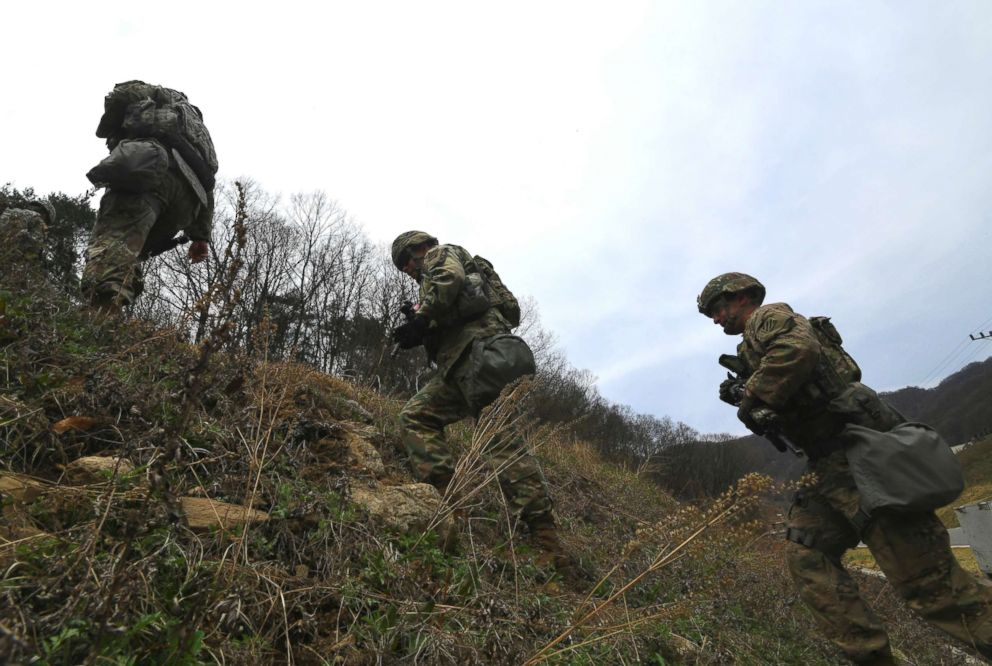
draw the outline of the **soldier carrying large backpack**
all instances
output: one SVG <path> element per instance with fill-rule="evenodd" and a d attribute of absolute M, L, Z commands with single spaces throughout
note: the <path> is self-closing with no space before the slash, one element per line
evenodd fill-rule
<path fill-rule="evenodd" d="M 97 136 L 106 139 L 110 155 L 87 173 L 87 177 L 97 186 L 106 188 L 91 237 L 81 287 L 91 306 L 105 313 L 117 313 L 122 306 L 132 303 L 143 289 L 140 261 L 187 241 L 192 241 L 187 255 L 194 264 L 207 258 L 212 225 L 213 195 L 217 162 L 213 144 L 198 108 L 190 104 L 183 93 L 167 88 L 138 81 L 117 84 L 105 99 L 105 109 L 96 132 Z"/>

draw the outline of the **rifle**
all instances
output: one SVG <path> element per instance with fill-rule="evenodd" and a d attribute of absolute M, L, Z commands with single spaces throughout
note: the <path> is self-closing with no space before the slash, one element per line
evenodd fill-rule
<path fill-rule="evenodd" d="M 416 313 L 414 304 L 410 301 L 405 301 L 399 308 L 400 313 L 404 316 L 407 322 L 411 322 Z M 401 348 L 399 342 L 393 344 L 390 354 L 390 358 L 395 358 L 398 354 Z"/>
<path fill-rule="evenodd" d="M 795 456 L 804 457 L 803 453 L 781 430 L 778 414 L 769 407 L 763 405 L 752 410 L 750 414 L 752 420 L 762 428 L 762 434 L 780 452 L 791 451 Z M 739 407 L 743 401 L 745 393 L 745 386 L 748 375 L 746 368 L 742 360 L 737 355 L 722 354 L 719 358 L 719 364 L 728 370 L 728 378 L 731 382 L 728 388 L 730 398 L 729 403 Z"/>
<path fill-rule="evenodd" d="M 184 245 L 190 242 L 191 240 L 184 232 L 178 236 L 171 239 L 159 247 L 151 251 L 143 252 L 139 255 L 139 260 L 145 260 L 160 255 L 181 245 Z"/>

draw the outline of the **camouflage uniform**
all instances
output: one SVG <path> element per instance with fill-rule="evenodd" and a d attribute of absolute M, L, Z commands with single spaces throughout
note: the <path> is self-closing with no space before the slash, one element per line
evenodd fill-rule
<path fill-rule="evenodd" d="M 144 289 L 140 261 L 164 246 L 181 230 L 193 241 L 209 241 L 211 232 L 212 207 L 202 205 L 182 173 L 171 167 L 151 192 L 136 193 L 108 190 L 101 199 L 97 220 L 92 232 L 82 279 L 82 291 L 91 301 L 104 299 L 122 304 L 132 303 Z"/>
<path fill-rule="evenodd" d="M 24 206 L 7 208 L 0 216 L 0 252 L 5 263 L 26 262 L 38 263 L 45 259 L 47 225 L 53 222 L 55 218 L 54 209 L 46 202 L 32 202 Z"/>
<path fill-rule="evenodd" d="M 180 93 L 138 81 L 119 83 L 107 98 L 105 110 L 96 134 L 105 139 L 112 150 L 129 140 L 143 141 L 158 148 L 161 155 L 161 174 L 147 187 L 130 187 L 110 182 L 93 182 L 109 188 L 101 200 L 96 223 L 91 235 L 81 285 L 82 292 L 93 303 L 110 303 L 121 305 L 131 304 L 144 289 L 140 262 L 149 256 L 169 247 L 171 239 L 182 230 L 191 242 L 210 241 L 214 200 L 213 193 L 216 159 L 210 137 L 202 123 L 197 124 L 201 142 L 198 146 L 159 134 L 147 135 L 130 123 L 155 104 L 186 97 Z M 197 157 L 197 150 L 207 152 L 206 161 Z M 87 175 L 93 179 L 99 165 Z M 175 139 L 180 145 L 170 145 Z"/>
<path fill-rule="evenodd" d="M 845 381 L 828 358 L 809 321 L 781 303 L 759 306 L 747 319 L 738 352 L 750 373 L 746 388 L 779 415 L 782 432 L 805 451 L 810 460 L 808 471 L 816 474 L 815 484 L 798 492 L 789 513 L 787 561 L 795 583 L 825 634 L 855 662 L 889 663 L 889 640 L 879 619 L 859 596 L 858 587 L 841 563 L 843 553 L 863 539 L 889 581 L 915 612 L 938 628 L 971 645 L 985 656 L 992 656 L 992 588 L 963 571 L 951 553 L 947 531 L 932 511 L 912 514 L 877 511 L 869 520 L 860 510 L 860 497 L 838 436 L 846 423 L 855 423 L 886 432 L 904 419 L 862 383 Z"/>
<path fill-rule="evenodd" d="M 431 321 L 424 344 L 430 358 L 437 363 L 437 373 L 403 408 L 399 416 L 411 462 L 418 477 L 439 486 L 446 485 L 454 471 L 455 458 L 444 437 L 444 427 L 469 416 L 478 417 L 482 409 L 497 398 L 501 389 L 516 378 L 534 372 L 533 357 L 523 341 L 509 335 L 510 326 L 498 310 L 487 305 L 474 315 L 464 316 L 466 283 L 474 265 L 472 257 L 464 248 L 453 245 L 440 245 L 430 249 L 424 259 L 418 313 Z M 500 470 L 499 481 L 515 512 L 530 524 L 549 519 L 552 507 L 543 473 L 518 431 L 490 443 L 487 452 L 495 468 Z M 500 370 L 488 362 L 488 349 L 506 339 L 520 351 L 511 368 Z"/>

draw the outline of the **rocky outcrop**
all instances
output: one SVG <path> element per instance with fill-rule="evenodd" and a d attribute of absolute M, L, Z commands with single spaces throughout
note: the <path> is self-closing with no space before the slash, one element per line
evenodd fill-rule
<path fill-rule="evenodd" d="M 442 503 L 438 490 L 429 484 L 417 483 L 389 486 L 377 484 L 370 486 L 354 485 L 351 490 L 352 500 L 366 511 L 375 520 L 394 531 L 404 534 L 421 532 L 428 528 L 441 511 Z M 445 534 L 450 526 L 450 518 L 445 518 L 437 527 L 438 533 Z"/>
<path fill-rule="evenodd" d="M 16 553 L 15 546 L 23 541 L 47 534 L 35 525 L 26 506 L 44 494 L 51 487 L 47 484 L 24 475 L 7 472 L 0 472 L 0 499 L 2 506 L 0 513 L 0 566 L 4 566 L 14 559 Z"/>
<path fill-rule="evenodd" d="M 181 497 L 180 503 L 186 518 L 188 526 L 192 529 L 205 529 L 218 527 L 226 529 L 247 524 L 267 521 L 269 517 L 267 513 L 246 507 L 201 497 Z"/>
<path fill-rule="evenodd" d="M 348 431 L 345 436 L 345 441 L 348 453 L 348 463 L 356 470 L 378 478 L 385 474 L 385 469 L 382 458 L 378 451 L 368 439 L 356 432 Z"/>
<path fill-rule="evenodd" d="M 107 482 L 116 475 L 123 476 L 134 472 L 134 466 L 130 461 L 124 458 L 103 456 L 86 456 L 70 462 L 65 468 L 65 478 L 71 485 L 84 485 Z"/>

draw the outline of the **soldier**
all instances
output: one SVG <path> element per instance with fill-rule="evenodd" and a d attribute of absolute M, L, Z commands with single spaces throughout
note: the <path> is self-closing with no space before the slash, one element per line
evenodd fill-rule
<path fill-rule="evenodd" d="M 710 280 L 697 299 L 698 310 L 730 335 L 744 335 L 737 349 L 747 379 L 737 417 L 759 435 L 769 426 L 768 415 L 775 415 L 775 430 L 800 448 L 809 459 L 808 470 L 816 475 L 814 484 L 799 491 L 790 510 L 786 535 L 788 565 L 801 597 L 811 610 L 822 630 L 854 663 L 894 664 L 888 638 L 879 618 L 860 598 L 857 585 L 841 563 L 843 553 L 863 539 L 888 579 L 914 611 L 936 627 L 973 646 L 986 657 L 992 656 L 992 590 L 962 570 L 950 551 L 948 534 L 934 512 L 904 513 L 876 511 L 870 517 L 860 512 L 860 499 L 839 434 L 849 422 L 884 432 L 906 420 L 860 381 L 860 369 L 840 346 L 841 340 L 828 320 L 804 318 L 784 303 L 763 304 L 765 288 L 757 279 L 741 273 L 727 273 Z M 730 378 L 721 387 L 721 400 L 734 402 L 728 395 Z M 826 326 L 827 339 L 819 335 L 813 326 Z"/>
<path fill-rule="evenodd" d="M 53 206 L 46 200 L 32 200 L 16 205 L 10 205 L 0 213 L 0 242 L 5 262 L 24 261 L 39 263 L 45 259 L 46 239 L 48 227 L 56 221 L 56 214 Z"/>
<path fill-rule="evenodd" d="M 534 356 L 522 338 L 510 335 L 511 325 L 487 291 L 477 260 L 457 245 L 439 245 L 437 239 L 424 232 L 412 231 L 401 234 L 392 244 L 392 256 L 395 266 L 420 284 L 419 301 L 408 321 L 394 330 L 392 339 L 404 350 L 424 344 L 430 359 L 437 364 L 437 373 L 402 409 L 399 418 L 404 440 L 416 476 L 443 491 L 448 486 L 455 469 L 453 453 L 445 442 L 444 427 L 469 416 L 478 417 L 482 409 L 494 401 L 508 383 L 535 372 Z M 552 514 L 552 504 L 542 470 L 518 432 L 491 444 L 487 453 L 499 473 L 499 482 L 515 514 L 528 524 L 536 545 L 543 550 L 542 562 L 554 565 L 561 572 L 574 572 L 574 563 L 564 550 Z"/>
<path fill-rule="evenodd" d="M 98 137 L 105 138 L 112 154 L 86 175 L 96 186 L 109 188 L 102 198 L 88 249 L 81 287 L 91 306 L 104 313 L 118 314 L 122 306 L 132 303 L 143 289 L 140 261 L 190 240 L 189 260 L 196 263 L 207 259 L 212 226 L 214 176 L 217 166 L 213 145 L 198 109 L 190 104 L 181 92 L 137 81 L 118 84 L 105 100 L 105 112 L 96 131 Z M 185 236 L 173 238 L 181 230 Z"/>

